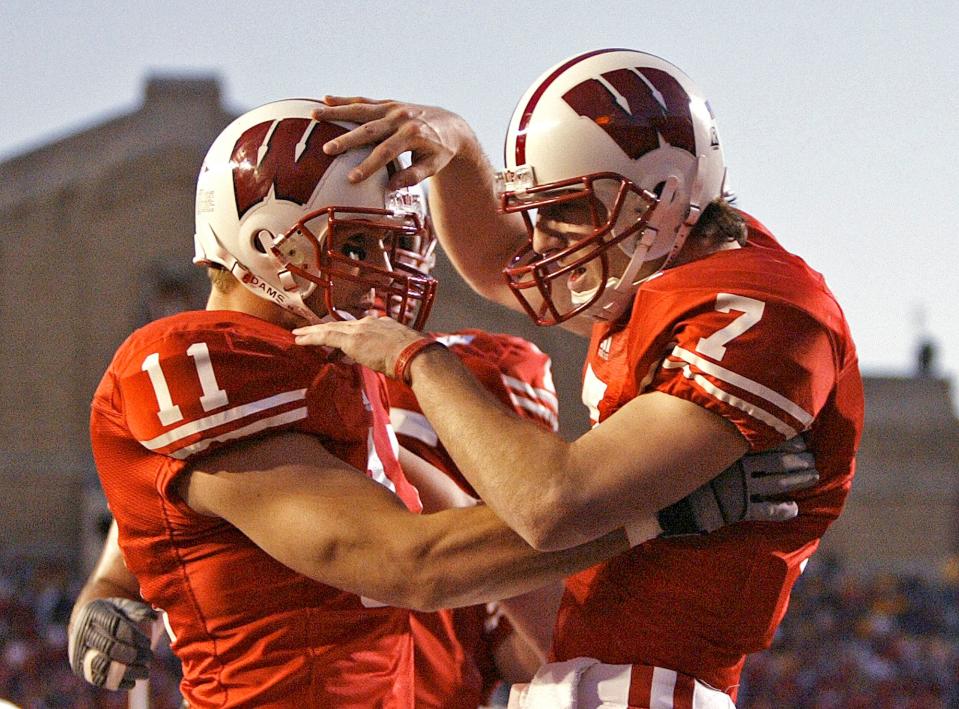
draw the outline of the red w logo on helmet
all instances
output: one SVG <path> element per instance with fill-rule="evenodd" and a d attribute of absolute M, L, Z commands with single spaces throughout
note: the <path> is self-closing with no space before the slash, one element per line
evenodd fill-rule
<path fill-rule="evenodd" d="M 659 147 L 659 135 L 667 144 L 686 150 L 695 155 L 695 138 L 690 107 L 690 97 L 675 78 L 663 71 L 651 68 L 619 69 L 601 75 L 625 99 L 630 112 L 623 109 L 611 91 L 597 79 L 590 79 L 574 87 L 563 95 L 564 100 L 581 116 L 591 119 L 605 131 L 631 159 L 636 159 Z"/>
<path fill-rule="evenodd" d="M 330 123 L 313 121 L 306 118 L 289 118 L 278 121 L 266 121 L 247 129 L 236 142 L 231 156 L 235 199 L 239 219 L 248 210 L 266 198 L 272 186 L 276 198 L 304 205 L 311 197 L 323 175 L 335 158 L 322 152 L 322 147 L 326 142 L 346 132 L 344 128 Z"/>

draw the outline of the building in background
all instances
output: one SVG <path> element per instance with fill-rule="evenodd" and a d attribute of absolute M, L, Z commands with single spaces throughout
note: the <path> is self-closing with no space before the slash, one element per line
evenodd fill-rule
<path fill-rule="evenodd" d="M 823 549 L 835 552 L 851 570 L 878 573 L 890 572 L 934 576 L 942 571 L 943 564 L 959 551 L 959 423 L 956 419 L 948 380 L 935 376 L 934 349 L 930 341 L 923 341 L 918 348 L 916 373 L 912 378 L 868 377 L 864 379 L 866 408 L 864 434 L 857 462 L 857 474 L 844 513 L 824 537 Z"/>
<path fill-rule="evenodd" d="M 189 265 L 193 228 L 193 192 L 197 168 L 207 147 L 231 116 L 221 105 L 217 82 L 211 79 L 150 79 L 140 109 L 0 163 L 0 328 L 0 358 L 5 364 L 0 396 L 8 404 L 0 409 L 0 535 L 3 551 L 77 559 L 82 531 L 81 512 L 92 505 L 84 491 L 94 479 L 88 441 L 89 401 L 112 353 L 129 332 L 153 314 L 168 310 L 170 283 L 177 282 L 183 304 L 202 305 L 203 274 Z"/>
<path fill-rule="evenodd" d="M 89 401 L 115 349 L 132 329 L 150 320 L 187 308 L 202 307 L 207 287 L 202 270 L 191 265 L 195 177 L 207 147 L 236 113 L 223 106 L 218 81 L 212 77 L 155 77 L 147 80 L 141 108 L 0 163 L 0 357 L 5 367 L 0 384 L 0 498 L 0 554 L 54 557 L 86 567 L 97 549 L 105 508 L 92 464 L 87 435 Z M 959 426 L 953 414 L 947 380 L 935 377 L 929 348 L 917 377 L 866 379 L 867 422 L 856 483 L 844 516 L 826 536 L 823 547 L 841 554 L 852 568 L 935 571 L 946 557 L 958 551 Z M 523 315 L 508 312 L 476 296 L 441 256 L 435 273 L 441 284 L 429 329 L 448 330 L 468 326 L 515 333 L 532 340 L 553 357 L 563 432 L 570 437 L 583 432 L 587 423 L 579 402 L 579 373 L 586 342 L 559 328 L 537 328 Z"/>

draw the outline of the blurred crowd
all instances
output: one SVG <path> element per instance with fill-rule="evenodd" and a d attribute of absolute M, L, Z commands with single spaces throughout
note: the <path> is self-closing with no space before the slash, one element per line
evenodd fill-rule
<path fill-rule="evenodd" d="M 935 579 L 887 575 L 863 577 L 845 571 L 835 557 L 815 557 L 797 583 L 787 614 L 769 650 L 752 656 L 746 664 L 738 705 L 755 709 L 959 709 L 959 564 L 951 560 Z"/>
<path fill-rule="evenodd" d="M 745 668 L 738 707 L 750 709 L 959 709 L 959 563 L 949 563 L 935 581 L 912 576 L 860 576 L 847 572 L 836 559 L 816 556 L 797 584 L 788 612 L 769 651 L 752 656 Z M 127 706 L 126 693 L 96 690 L 73 676 L 67 664 L 67 624 L 73 600 L 82 581 L 60 564 L 6 560 L 0 563 L 0 697 L 26 709 L 53 707 L 122 709 Z M 151 675 L 150 690 L 154 709 L 174 709 L 179 706 L 177 662 L 164 644 L 159 648 Z"/>
<path fill-rule="evenodd" d="M 0 561 L 0 697 L 24 709 L 127 709 L 127 693 L 98 690 L 72 675 L 67 660 L 67 626 L 74 599 L 82 584 L 82 579 L 65 566 L 57 563 L 8 559 Z M 178 662 L 164 643 L 158 650 L 150 680 L 151 706 L 155 709 L 175 709 L 180 706 Z"/>

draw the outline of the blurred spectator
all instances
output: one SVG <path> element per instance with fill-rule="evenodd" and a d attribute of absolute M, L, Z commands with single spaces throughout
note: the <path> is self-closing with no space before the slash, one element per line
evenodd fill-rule
<path fill-rule="evenodd" d="M 913 576 L 882 575 L 864 579 L 843 570 L 836 558 L 824 557 L 813 562 L 797 583 L 787 615 L 768 651 L 750 657 L 744 671 L 738 706 L 755 709 L 791 708 L 804 709 L 950 709 L 959 705 L 959 564 L 952 560 L 943 570 L 940 581 L 929 581 Z"/>
<path fill-rule="evenodd" d="M 75 677 L 68 666 L 66 629 L 70 610 L 82 580 L 60 564 L 46 562 L 38 564 L 20 560 L 0 561 L 0 697 L 23 709 L 127 709 L 127 693 L 98 690 Z M 150 680 L 151 706 L 155 709 L 175 709 L 180 706 L 178 663 L 164 644 L 158 650 Z"/>

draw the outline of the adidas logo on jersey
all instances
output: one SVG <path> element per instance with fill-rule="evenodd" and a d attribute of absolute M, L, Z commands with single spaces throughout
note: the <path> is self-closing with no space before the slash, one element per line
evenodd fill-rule
<path fill-rule="evenodd" d="M 600 358 L 604 360 L 608 360 L 610 355 L 611 345 L 612 336 L 608 336 L 600 341 L 598 348 L 598 354 Z"/>

